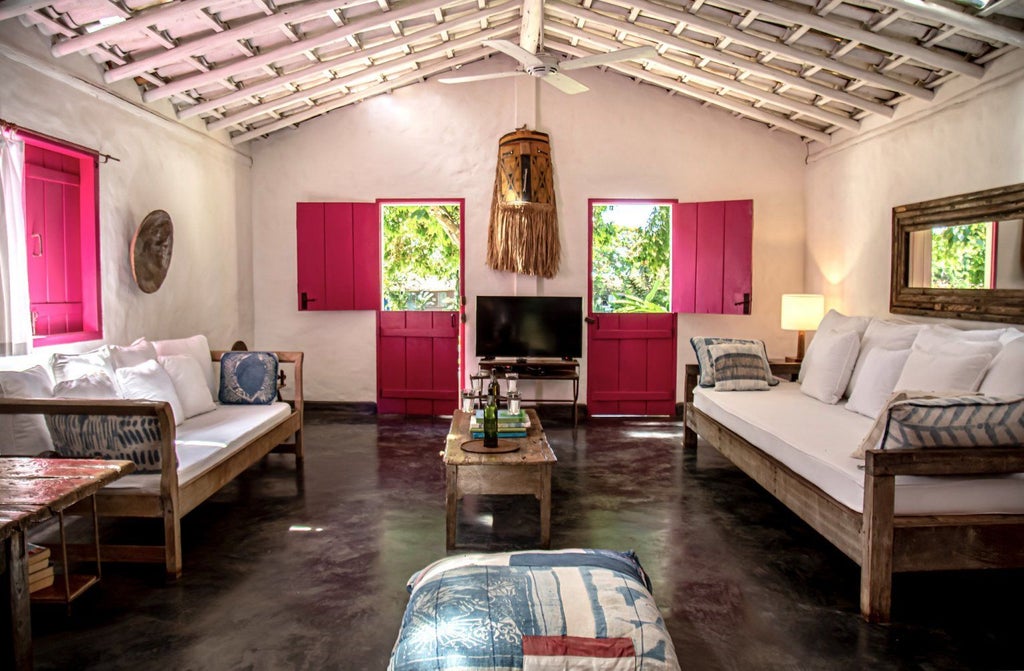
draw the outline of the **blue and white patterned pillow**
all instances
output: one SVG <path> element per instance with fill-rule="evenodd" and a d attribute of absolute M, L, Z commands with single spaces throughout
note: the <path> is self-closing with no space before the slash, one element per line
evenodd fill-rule
<path fill-rule="evenodd" d="M 247 404 L 256 405 L 273 403 L 277 397 L 278 358 L 272 353 L 268 352 L 233 351 L 224 353 L 221 360 L 221 378 L 219 399 L 222 404 Z"/>
<path fill-rule="evenodd" d="M 765 374 L 769 386 L 776 386 L 779 381 L 773 377 L 767 359 L 767 355 L 763 341 L 759 340 L 743 339 L 720 337 L 691 337 L 690 342 L 695 352 L 699 369 L 698 384 L 702 387 L 715 387 L 716 383 L 714 361 L 709 349 L 712 345 L 733 344 L 751 344 L 759 346 L 762 357 Z"/>
<path fill-rule="evenodd" d="M 152 416 L 127 416 L 70 414 L 66 415 L 47 415 L 46 420 L 55 449 L 62 457 L 119 460 L 130 460 L 136 465 L 135 473 L 160 472 L 162 463 L 161 450 L 162 445 L 158 419 Z"/>
<path fill-rule="evenodd" d="M 769 390 L 772 378 L 770 371 L 765 369 L 764 350 L 763 345 L 751 343 L 732 343 L 726 344 L 711 345 L 708 349 L 714 365 L 715 384 L 714 389 L 718 391 L 756 391 Z"/>

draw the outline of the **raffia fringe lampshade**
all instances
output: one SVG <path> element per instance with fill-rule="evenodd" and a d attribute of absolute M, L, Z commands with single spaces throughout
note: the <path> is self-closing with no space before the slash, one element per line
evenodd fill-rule
<path fill-rule="evenodd" d="M 487 264 L 494 269 L 550 278 L 557 274 L 560 261 L 560 247 L 549 136 L 545 133 L 522 129 L 504 135 L 499 141 L 498 157 L 488 236 Z"/>
<path fill-rule="evenodd" d="M 797 357 L 787 357 L 787 361 L 803 361 L 805 346 L 805 332 L 809 330 L 816 330 L 824 315 L 824 296 L 820 294 L 783 294 L 781 306 L 781 329 L 786 330 L 798 330 Z"/>

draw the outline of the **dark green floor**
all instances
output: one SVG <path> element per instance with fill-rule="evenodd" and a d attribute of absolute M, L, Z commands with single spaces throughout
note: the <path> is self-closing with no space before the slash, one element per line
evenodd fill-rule
<path fill-rule="evenodd" d="M 404 583 L 411 573 L 445 553 L 443 471 L 439 454 L 447 429 L 446 420 L 355 419 L 312 413 L 307 416 L 307 456 L 303 491 L 299 494 L 290 457 L 275 456 L 255 467 L 183 520 L 185 577 L 166 586 L 157 567 L 108 565 L 103 582 L 77 604 L 69 618 L 60 607 L 33 608 L 37 669 L 385 669 L 407 598 Z M 568 424 L 548 418 L 544 426 L 559 461 L 553 476 L 552 546 L 635 549 L 646 569 L 684 669 L 1024 669 L 1024 571 L 899 576 L 894 583 L 895 625 L 865 625 L 858 615 L 858 568 L 707 446 L 684 458 L 680 448 L 681 426 L 676 421 L 590 421 L 573 434 Z M 538 504 L 527 497 L 493 497 L 466 501 L 460 512 L 459 537 L 473 548 L 514 549 L 530 547 L 537 537 Z"/>

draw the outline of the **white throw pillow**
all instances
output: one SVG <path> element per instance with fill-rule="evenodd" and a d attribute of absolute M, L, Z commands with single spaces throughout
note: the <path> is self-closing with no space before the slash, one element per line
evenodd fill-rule
<path fill-rule="evenodd" d="M 1002 336 L 1000 336 L 999 342 L 1004 345 L 1017 339 L 1024 337 L 1024 332 L 1012 327 L 1005 330 Z"/>
<path fill-rule="evenodd" d="M 111 362 L 114 369 L 134 366 L 149 360 L 154 360 L 158 357 L 154 345 L 143 338 L 139 338 L 129 346 L 110 346 L 110 350 Z"/>
<path fill-rule="evenodd" d="M 858 339 L 862 337 L 871 319 L 863 316 L 847 316 L 831 308 L 821 320 L 806 350 L 803 362 L 797 379 L 802 382 L 807 371 L 813 363 L 814 352 L 818 348 L 815 344 L 820 334 L 830 331 L 853 331 L 857 333 Z"/>
<path fill-rule="evenodd" d="M 912 345 L 923 325 L 919 324 L 902 324 L 877 320 L 872 320 L 865 331 L 863 336 L 857 362 L 846 390 L 846 396 L 852 398 L 858 384 L 864 373 L 864 366 L 867 356 L 873 349 L 880 348 L 890 350 L 900 350 L 909 349 Z"/>
<path fill-rule="evenodd" d="M 113 373 L 109 347 L 104 345 L 93 350 L 78 354 L 65 354 L 57 353 L 52 355 L 50 359 L 50 366 L 54 382 L 58 383 L 66 380 L 79 378 L 88 374 L 100 372 L 112 377 Z"/>
<path fill-rule="evenodd" d="M 53 394 L 54 398 L 69 398 L 90 400 L 103 399 L 117 399 L 121 397 L 112 379 L 104 372 L 95 372 L 73 379 L 61 381 L 54 385 Z"/>
<path fill-rule="evenodd" d="M 0 415 L 0 454 L 11 455 L 33 456 L 54 449 L 44 416 L 39 414 L 10 415 Z M 49 372 L 42 366 L 35 366 L 24 371 L 0 371 L 0 398 L 16 398 L 20 399 L 52 397 L 52 383 Z"/>
<path fill-rule="evenodd" d="M 993 358 L 993 354 L 985 352 L 954 355 L 946 351 L 939 352 L 913 349 L 894 388 L 895 391 L 908 390 L 914 391 L 952 393 L 977 391 L 987 369 Z"/>
<path fill-rule="evenodd" d="M 858 356 L 860 345 L 860 335 L 854 330 L 832 330 L 825 332 L 820 332 L 814 337 L 818 344 L 812 364 L 801 367 L 807 371 L 801 384 L 801 391 L 805 394 L 829 404 L 835 404 L 842 398 Z"/>
<path fill-rule="evenodd" d="M 203 372 L 199 365 L 192 357 L 185 355 L 173 355 L 159 358 L 159 362 L 170 377 L 182 406 L 185 419 L 214 410 L 216 406 L 206 382 Z"/>
<path fill-rule="evenodd" d="M 219 380 L 215 378 L 208 340 L 205 335 L 200 334 L 187 338 L 170 340 L 154 341 L 153 344 L 158 356 L 186 355 L 194 358 L 201 368 L 212 396 L 216 396 L 219 390 Z"/>
<path fill-rule="evenodd" d="M 1019 338 L 1005 344 L 1002 349 L 992 361 L 984 378 L 978 390 L 984 395 L 991 396 L 1024 395 L 1024 338 Z"/>
<path fill-rule="evenodd" d="M 116 371 L 117 381 L 123 397 L 127 399 L 138 400 L 167 401 L 172 409 L 175 425 L 180 425 L 185 419 L 184 410 L 175 390 L 174 385 L 170 377 L 156 360 L 150 360 L 133 367 L 119 369 Z"/>
<path fill-rule="evenodd" d="M 893 391 L 911 351 L 910 349 L 891 350 L 875 347 L 863 359 L 859 356 L 857 365 L 861 367 L 862 379 L 854 391 L 846 405 L 846 409 L 873 418 L 878 416 Z"/>
<path fill-rule="evenodd" d="M 999 345 L 998 341 L 1006 329 L 986 330 L 977 330 L 973 331 L 957 329 L 942 325 L 930 325 L 922 328 L 914 341 L 913 348 L 932 351 L 940 347 L 956 347 L 963 343 L 987 343 Z"/>

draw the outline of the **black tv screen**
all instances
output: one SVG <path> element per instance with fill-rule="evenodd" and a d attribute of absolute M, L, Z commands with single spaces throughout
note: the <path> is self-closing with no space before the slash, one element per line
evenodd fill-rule
<path fill-rule="evenodd" d="M 478 296 L 476 320 L 476 355 L 482 357 L 573 357 L 582 357 L 582 297 L 534 297 Z"/>

